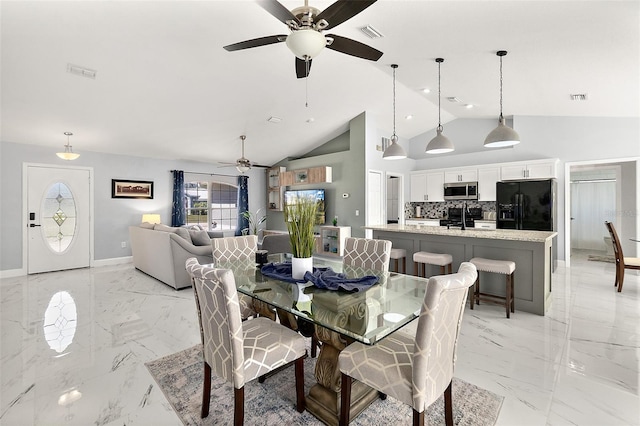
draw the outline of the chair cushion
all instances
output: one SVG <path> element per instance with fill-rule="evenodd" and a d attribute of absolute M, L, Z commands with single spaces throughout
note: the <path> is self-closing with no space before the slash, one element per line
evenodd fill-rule
<path fill-rule="evenodd" d="M 356 342 L 345 348 L 339 355 L 339 367 L 341 372 L 390 396 L 412 407 L 412 359 L 414 351 L 414 336 L 395 332 L 375 345 L 371 346 Z"/>
<path fill-rule="evenodd" d="M 640 267 L 640 258 L 626 257 L 624 257 L 624 260 L 625 266 L 638 267 Z"/>
<path fill-rule="evenodd" d="M 263 317 L 248 320 L 242 323 L 244 344 L 244 351 L 245 383 L 305 355 L 306 351 L 306 345 L 305 338 L 296 332 L 276 322 Z"/>
<path fill-rule="evenodd" d="M 413 261 L 415 262 L 428 264 L 440 266 L 444 266 L 452 263 L 452 255 L 448 254 L 433 253 L 421 251 L 414 253 L 413 257 Z"/>
<path fill-rule="evenodd" d="M 390 254 L 390 258 L 393 259 L 400 259 L 404 257 L 406 257 L 406 251 L 405 249 L 401 249 L 395 248 L 397 249 L 392 248 Z"/>
<path fill-rule="evenodd" d="M 478 271 L 497 273 L 509 275 L 515 271 L 516 267 L 515 262 L 506 260 L 500 260 L 488 259 L 476 257 L 468 261 L 475 265 Z"/>

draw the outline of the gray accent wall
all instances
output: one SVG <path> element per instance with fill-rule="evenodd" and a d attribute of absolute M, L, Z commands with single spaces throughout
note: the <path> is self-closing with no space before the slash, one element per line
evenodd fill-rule
<path fill-rule="evenodd" d="M 94 260 L 103 260 L 131 256 L 128 226 L 140 223 L 142 213 L 160 213 L 163 224 L 171 224 L 172 176 L 170 171 L 176 169 L 194 172 L 237 175 L 235 168 L 220 168 L 212 164 L 178 160 L 165 160 L 83 151 L 80 143 L 76 143 L 75 150 L 82 155 L 72 163 L 56 158 L 56 147 L 47 148 L 40 146 L 2 142 L 0 146 L 0 201 L 0 270 L 15 270 L 27 267 L 22 264 L 23 248 L 23 183 L 23 163 L 37 163 L 66 166 L 92 167 L 94 179 Z M 154 200 L 111 199 L 111 178 L 139 180 L 149 180 L 154 182 Z M 266 170 L 255 168 L 246 173 L 249 177 L 249 208 L 252 212 L 266 205 Z M 123 241 L 127 243 L 127 248 L 120 247 Z M 202 174 L 199 178 L 209 178 Z"/>

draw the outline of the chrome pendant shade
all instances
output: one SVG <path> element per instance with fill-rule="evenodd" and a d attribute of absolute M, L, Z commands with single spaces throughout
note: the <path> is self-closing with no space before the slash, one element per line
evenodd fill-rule
<path fill-rule="evenodd" d="M 502 111 L 503 95 L 502 61 L 502 58 L 507 55 L 507 51 L 500 50 L 502 51 L 497 51 L 496 55 L 500 58 L 500 113 L 498 126 L 488 134 L 484 142 L 484 147 L 488 147 L 492 148 L 497 147 L 506 147 L 515 145 L 520 143 L 520 138 L 517 132 L 513 129 L 507 126 L 506 126 Z"/>
<path fill-rule="evenodd" d="M 396 93 L 395 89 L 396 75 L 397 64 L 392 64 L 391 66 L 393 70 L 393 133 L 390 139 L 390 143 L 383 153 L 383 159 L 388 160 L 392 160 L 403 159 L 407 158 L 406 152 L 404 150 L 398 143 L 398 138 L 396 134 L 396 110 L 395 106 L 396 102 Z"/>
<path fill-rule="evenodd" d="M 67 143 L 68 144 L 64 145 L 65 149 L 64 152 L 57 152 L 56 155 L 61 159 L 70 161 L 79 158 L 80 154 L 72 152 L 72 147 L 69 142 L 69 137 L 74 134 L 70 132 L 63 132 L 65 133 L 63 134 L 67 136 Z"/>
<path fill-rule="evenodd" d="M 453 143 L 448 138 L 442 134 L 443 128 L 441 124 L 441 79 L 440 70 L 441 64 L 445 60 L 442 58 L 436 58 L 436 62 L 438 63 L 438 121 L 437 134 L 427 145 L 425 152 L 429 154 L 438 154 L 451 152 L 455 150 Z"/>

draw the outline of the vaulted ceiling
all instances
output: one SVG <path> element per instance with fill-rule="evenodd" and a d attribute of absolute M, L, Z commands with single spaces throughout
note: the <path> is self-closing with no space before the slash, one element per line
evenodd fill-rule
<path fill-rule="evenodd" d="M 406 140 L 437 127 L 437 57 L 446 58 L 442 66 L 443 123 L 459 118 L 497 118 L 499 105 L 498 50 L 510 51 L 504 59 L 504 115 L 635 117 L 640 116 L 640 1 L 426 1 L 380 0 L 330 32 L 360 41 L 385 53 L 376 63 L 325 49 L 314 61 L 309 79 L 296 79 L 293 55 L 283 43 L 234 52 L 224 51 L 223 46 L 251 38 L 289 33 L 286 27 L 253 1 L 1 1 L 1 141 L 44 145 L 58 151 L 66 141 L 63 131 L 74 132 L 71 142 L 76 152 L 82 150 L 212 162 L 233 161 L 240 156 L 240 135 L 247 134 L 245 157 L 265 165 L 306 152 L 347 130 L 348 120 L 367 110 L 380 129 L 392 130 L 392 63 L 397 63 L 397 134 Z M 67 72 L 68 63 L 97 71 L 95 80 Z M 369 24 L 385 37 L 371 40 L 359 30 Z M 329 0 L 310 0 L 310 5 L 323 10 L 333 2 Z M 303 1 L 281 0 L 289 10 L 303 5 Z M 570 94 L 587 93 L 587 101 L 571 101 Z M 267 122 L 270 117 L 280 117 L 280 123 Z M 450 103 L 446 97 L 457 97 L 460 103 Z"/>

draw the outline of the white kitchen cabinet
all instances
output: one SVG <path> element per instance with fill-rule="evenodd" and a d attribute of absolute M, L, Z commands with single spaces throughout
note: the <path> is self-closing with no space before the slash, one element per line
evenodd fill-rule
<path fill-rule="evenodd" d="M 426 172 L 411 174 L 410 181 L 410 202 L 422 202 L 426 201 L 431 202 L 444 201 L 444 176 L 443 172 Z"/>
<path fill-rule="evenodd" d="M 558 159 L 547 160 L 527 162 L 509 163 L 504 164 L 501 168 L 501 180 L 507 180 L 532 179 L 540 179 L 557 178 L 557 169 Z"/>
<path fill-rule="evenodd" d="M 475 220 L 474 223 L 474 228 L 481 229 L 496 229 L 496 221 L 485 221 Z"/>
<path fill-rule="evenodd" d="M 500 168 L 496 167 L 492 167 L 488 168 L 478 168 L 478 201 L 496 201 L 496 184 L 500 179 Z"/>
<path fill-rule="evenodd" d="M 478 181 L 478 169 L 453 169 L 451 170 L 446 170 L 444 173 L 444 183 L 467 182 L 474 182 Z"/>

